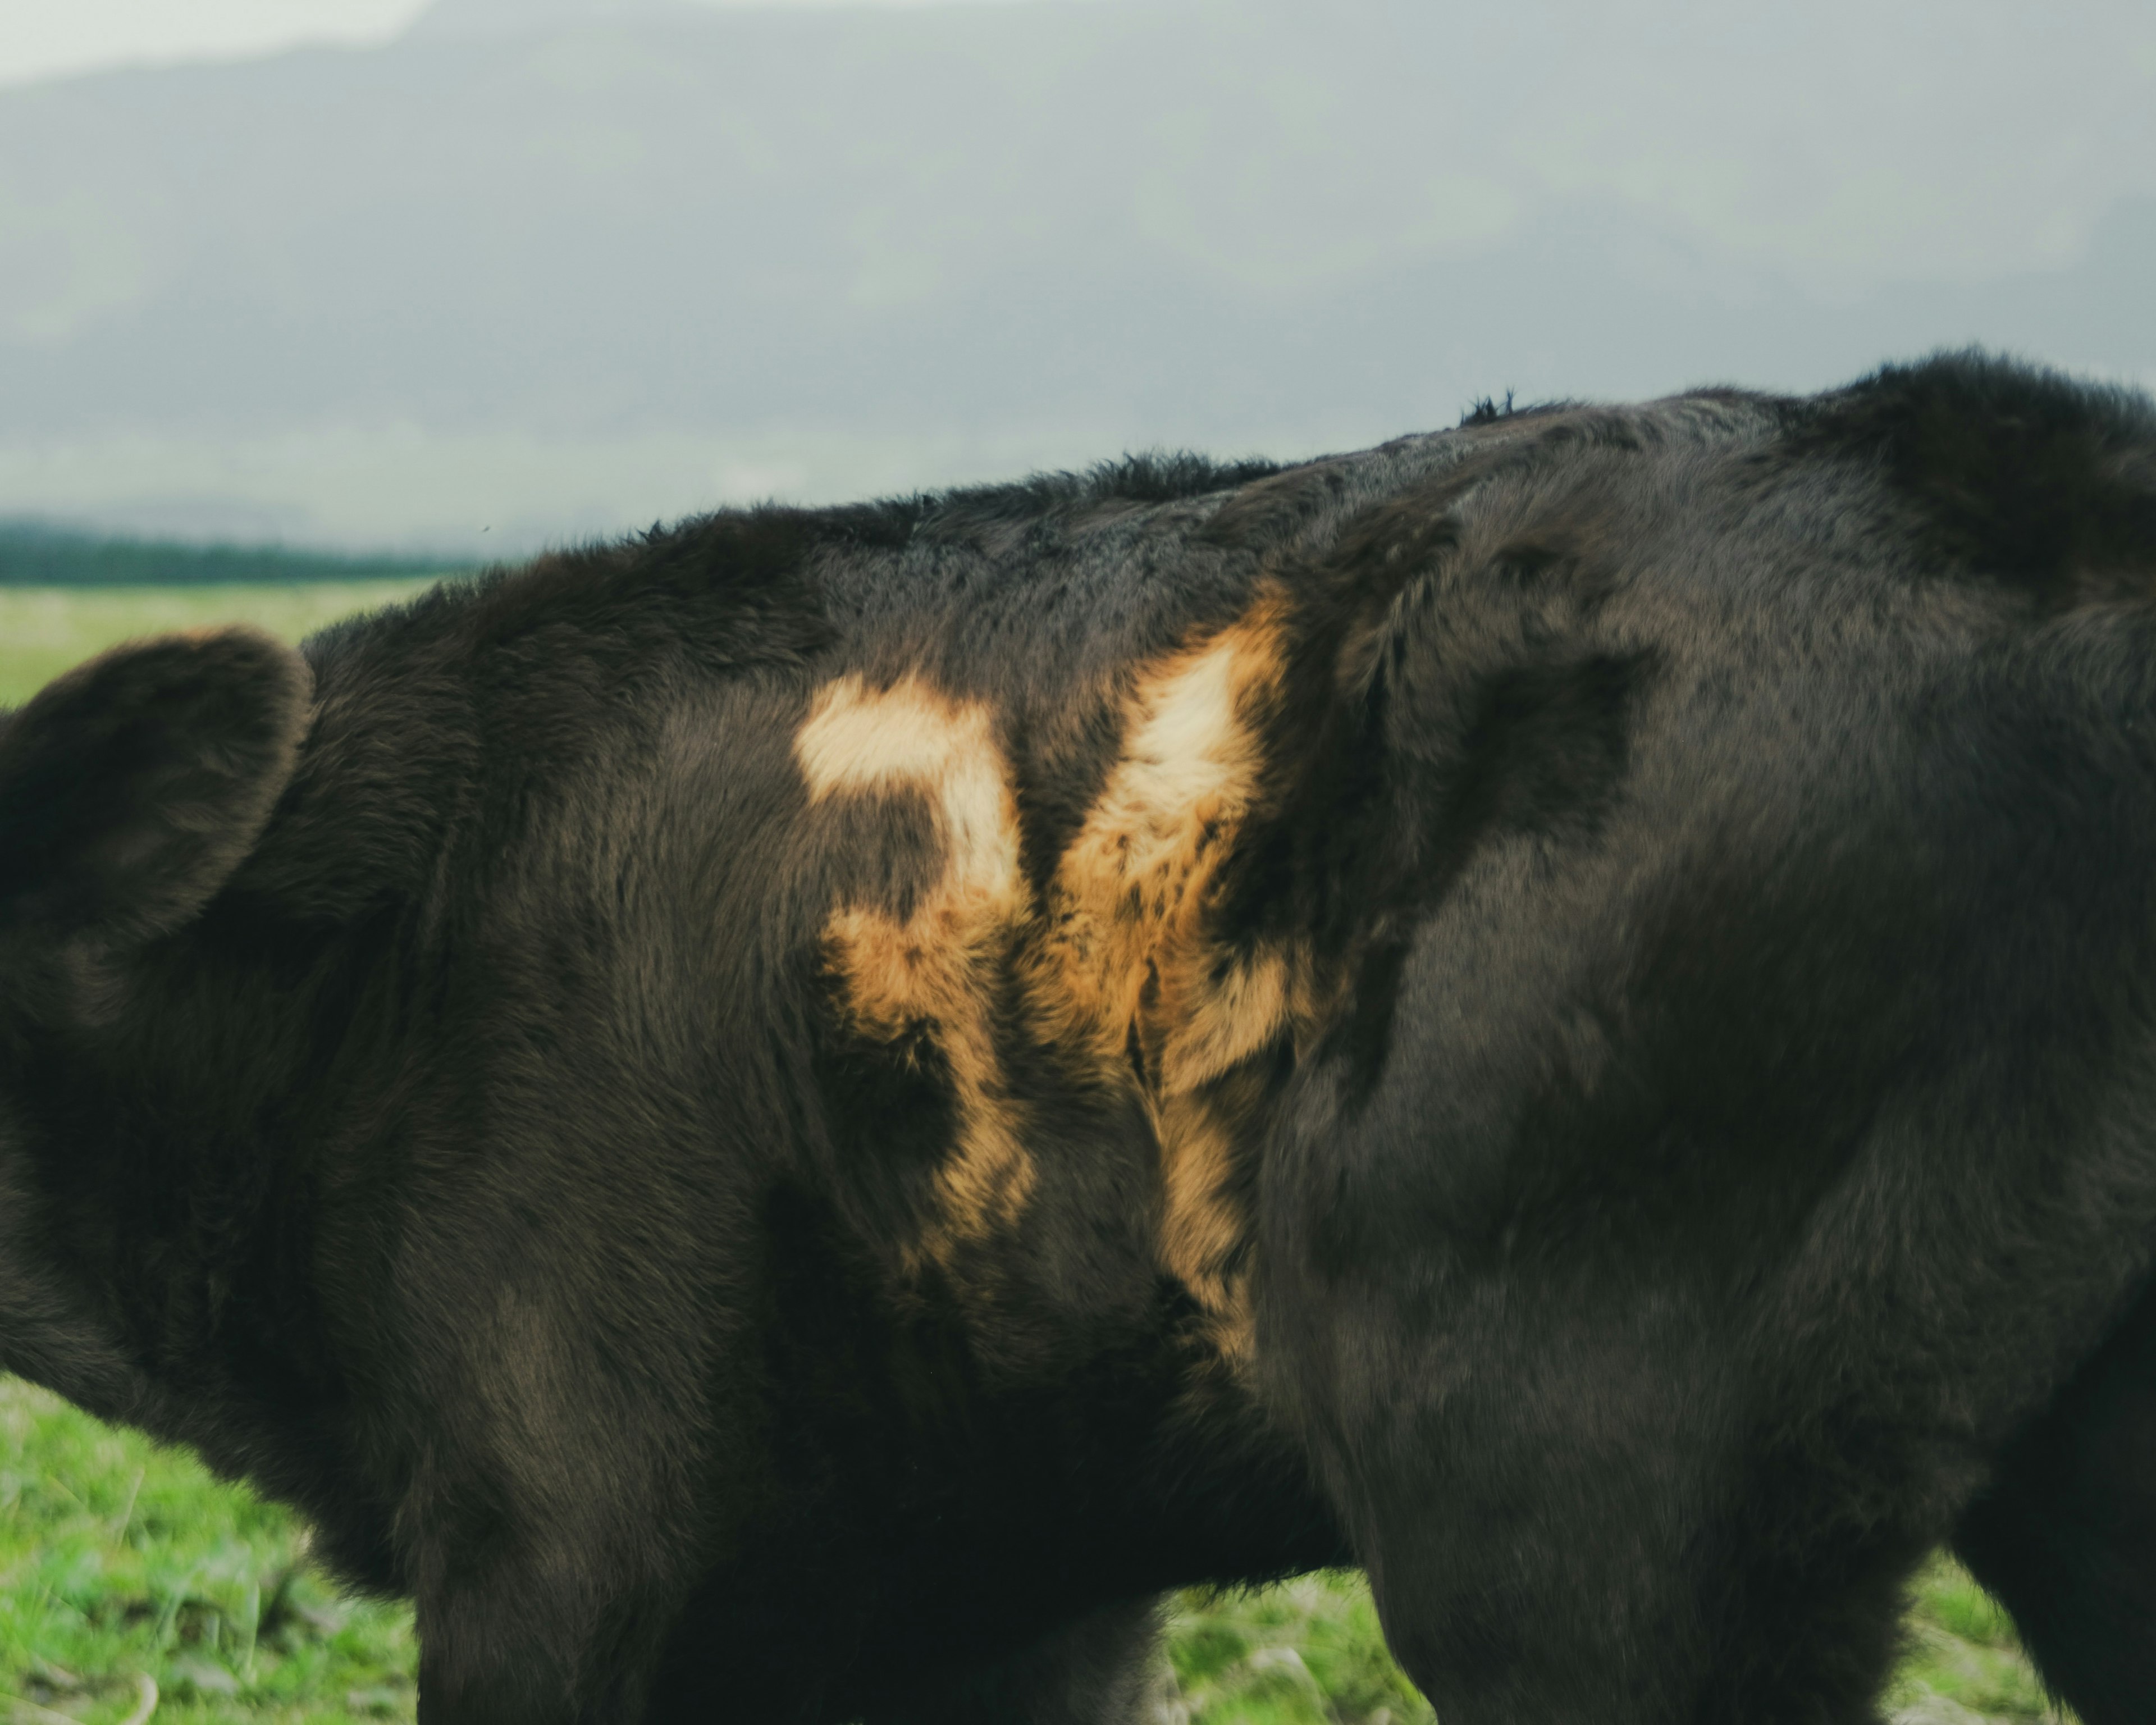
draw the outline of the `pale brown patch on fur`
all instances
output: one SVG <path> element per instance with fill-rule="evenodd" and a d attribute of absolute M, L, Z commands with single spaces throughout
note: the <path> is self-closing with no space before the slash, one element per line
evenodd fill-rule
<path fill-rule="evenodd" d="M 1159 1145 L 1159 1260 L 1206 1312 L 1212 1343 L 1232 1366 L 1248 1358 L 1252 1329 L 1244 1264 L 1250 1223 L 1232 1191 L 1238 1134 L 1248 1129 L 1265 1085 L 1255 1056 L 1306 1023 L 1312 992 L 1307 951 L 1294 943 L 1224 941 L 1217 923 L 1224 871 L 1255 820 L 1269 813 L 1268 736 L 1286 692 L 1288 605 L 1269 589 L 1234 624 L 1141 668 L 1124 694 L 1120 754 L 1035 907 L 1023 880 L 1013 779 L 988 710 L 908 677 L 880 691 L 849 675 L 821 690 L 795 746 L 813 803 L 843 795 L 916 793 L 935 811 L 943 851 L 940 872 L 902 918 L 886 906 L 845 904 L 828 918 L 824 941 L 845 1010 L 861 1034 L 885 1040 L 926 1028 L 948 1062 L 961 1124 L 959 1142 L 939 1175 L 941 1218 L 921 1250 L 950 1265 L 953 1248 L 1016 1219 L 1035 1178 L 1019 1112 L 998 1071 L 993 1015 L 1014 977 L 1030 1035 L 1143 1106 Z"/>
<path fill-rule="evenodd" d="M 1255 721 L 1280 689 L 1277 606 L 1268 605 L 1202 644 L 1148 670 L 1129 700 L 1122 753 L 1077 835 L 1061 856 L 1050 889 L 1048 923 L 1033 975 L 1035 1007 L 1065 1040 L 1078 1040 L 1105 1060 L 1122 1060 L 1132 1024 L 1159 1033 L 1163 1042 L 1191 993 L 1192 968 L 1208 893 L 1260 789 L 1262 747 Z M 1141 1011 L 1149 984 L 1159 997 L 1153 1010 Z"/>
<path fill-rule="evenodd" d="M 1250 1350 L 1251 1319 L 1244 1280 L 1232 1266 L 1244 1240 L 1247 1221 L 1228 1200 L 1224 1189 L 1235 1148 L 1229 1122 L 1204 1099 L 1185 1093 L 1161 1099 L 1152 1111 L 1161 1148 L 1162 1208 L 1158 1246 L 1162 1264 L 1178 1277 L 1208 1317 L 1208 1333 L 1216 1348 L 1233 1362 L 1243 1358 Z"/>
<path fill-rule="evenodd" d="M 1046 926 L 1030 954 L 1029 999 L 1055 1040 L 1085 1049 L 1102 1070 L 1130 1074 L 1129 1050 L 1138 1050 L 1142 1091 L 1161 1147 L 1161 1260 L 1210 1314 L 1217 1343 L 1233 1358 L 1247 1350 L 1250 1316 L 1236 1262 L 1247 1224 L 1229 1196 L 1235 1125 L 1219 1082 L 1289 1028 L 1298 956 L 1279 949 L 1224 950 L 1208 926 L 1224 867 L 1266 793 L 1265 725 L 1283 694 L 1286 603 L 1267 593 L 1236 623 L 1143 671 L 1127 703 L 1122 752 L 1050 883 Z"/>
<path fill-rule="evenodd" d="M 958 1145 L 937 1174 L 943 1230 L 925 1243 L 938 1256 L 957 1240 L 978 1238 L 1018 1215 L 1031 1187 L 1034 1172 L 996 1061 L 992 1013 L 1027 906 L 1019 873 L 1019 827 L 1009 771 L 985 706 L 950 699 L 913 676 L 877 691 L 850 675 L 824 687 L 796 740 L 796 755 L 814 803 L 837 795 L 910 792 L 923 796 L 936 815 L 942 851 L 942 872 L 902 920 L 884 906 L 851 904 L 835 910 L 825 927 L 826 951 L 856 1029 L 885 1040 L 923 1026 L 933 1035 L 950 1071 L 960 1130 Z"/>

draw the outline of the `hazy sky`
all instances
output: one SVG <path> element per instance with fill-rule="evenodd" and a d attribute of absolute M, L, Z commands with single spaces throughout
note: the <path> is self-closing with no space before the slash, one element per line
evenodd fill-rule
<path fill-rule="evenodd" d="M 2156 0 L 0 0 L 0 511 L 213 536 L 493 549 L 550 542 L 767 494 L 818 500 L 992 477 L 1155 444 L 1295 455 L 1445 422 L 1478 395 L 1639 397 L 1711 380 L 1797 391 L 1844 381 L 1886 357 L 1970 341 L 2153 387 L 2156 374 Z"/>
<path fill-rule="evenodd" d="M 114 66 L 253 56 L 309 43 L 378 43 L 393 37 L 429 4 L 429 0 L 0 0 L 0 84 L 18 84 Z M 702 0 L 702 3 L 816 4 L 831 0 Z M 922 4 L 923 0 L 846 0 L 846 3 Z"/>

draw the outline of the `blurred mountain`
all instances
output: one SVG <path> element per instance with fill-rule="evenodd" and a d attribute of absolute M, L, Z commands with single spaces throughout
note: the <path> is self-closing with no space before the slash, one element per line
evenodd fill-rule
<path fill-rule="evenodd" d="M 1639 394 L 1712 379 L 1809 388 L 1938 344 L 1981 340 L 2111 375 L 2156 379 L 2156 8 L 1826 4 L 1740 18 L 1710 7 L 1449 6 L 1423 0 L 1174 0 L 783 11 L 676 0 L 442 0 L 394 44 L 226 65 L 116 73 L 0 93 L 0 509 L 169 531 L 269 533 L 298 541 L 511 547 L 768 490 L 818 496 L 966 478 L 1161 442 L 1294 453 L 1448 421 L 1476 394 Z"/>

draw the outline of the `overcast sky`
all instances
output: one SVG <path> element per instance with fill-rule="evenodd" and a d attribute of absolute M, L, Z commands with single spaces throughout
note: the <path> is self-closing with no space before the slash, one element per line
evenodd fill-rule
<path fill-rule="evenodd" d="M 1480 394 L 1627 398 L 1716 380 L 1803 391 L 1937 346 L 1976 341 L 2098 375 L 2156 386 L 2156 1 L 2153 0 L 0 0 L 0 512 L 212 536 L 482 548 L 547 542 L 766 494 L 814 501 L 979 479 L 1158 444 L 1294 455 L 1445 422 Z"/>
<path fill-rule="evenodd" d="M 429 0 L 0 0 L 0 84 L 20 84 L 121 65 L 244 58 L 310 44 L 367 44 L 385 41 L 398 33 L 429 3 Z M 834 3 L 834 0 L 701 0 L 701 3 L 793 5 Z M 837 0 L 837 3 L 900 5 L 923 3 L 923 0 Z"/>

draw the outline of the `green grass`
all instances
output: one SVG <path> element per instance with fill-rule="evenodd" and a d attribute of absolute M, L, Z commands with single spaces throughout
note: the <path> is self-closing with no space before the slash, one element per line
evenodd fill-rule
<path fill-rule="evenodd" d="M 1428 1725 L 1432 1711 L 1385 1651 L 1373 1604 L 1358 1573 L 1327 1571 L 1260 1590 L 1185 1593 L 1168 1618 L 1168 1655 L 1173 1683 L 1172 1706 L 1208 1725 Z"/>
<path fill-rule="evenodd" d="M 414 1647 L 408 1609 L 342 1599 L 306 1565 L 305 1530 L 285 1511 L 214 1481 L 190 1457 L 100 1425 L 28 1385 L 0 1382 L 0 1707 L 34 1721 L 33 1708 L 106 1725 L 138 1710 L 141 1673 L 155 1680 L 159 1722 L 361 1721 L 413 1717 Z"/>
<path fill-rule="evenodd" d="M 1194 1725 L 1431 1725 L 1432 1712 L 1385 1652 L 1368 1591 L 1358 1574 L 1333 1572 L 1252 1593 L 1184 1594 L 1171 1618 L 1168 1650 L 1175 1684 L 1173 1701 Z M 1959 1568 L 1942 1557 L 1928 1565 L 1915 1584 L 1907 1630 L 1908 1651 L 1892 1688 L 1887 1717 L 1907 1725 L 2070 1725 L 2070 1717 L 2050 1710 L 2003 1611 Z"/>
<path fill-rule="evenodd" d="M 189 1458 L 99 1425 L 39 1391 L 0 1379 L 0 1711 L 15 1725 L 56 1717 L 116 1725 L 139 1707 L 138 1673 L 157 1684 L 159 1722 L 370 1721 L 413 1717 L 415 1647 L 408 1610 L 342 1599 L 305 1565 L 305 1532 L 286 1512 L 213 1480 Z M 1336 1573 L 1259 1591 L 1183 1594 L 1171 1612 L 1162 1718 L 1195 1725 L 1428 1725 L 1431 1712 L 1385 1652 L 1369 1596 L 1359 1577 Z M 73 590 L 0 588 L 0 703 L 19 702 L 56 672 L 112 641 L 243 617 L 291 639 L 336 617 L 407 596 L 420 584 L 407 581 L 346 585 Z M 1916 1725 L 2051 1719 L 2003 1614 L 1964 1574 L 1942 1558 L 1920 1577 L 1892 1713 Z"/>
<path fill-rule="evenodd" d="M 283 1510 L 213 1480 L 188 1456 L 101 1425 L 37 1389 L 0 1379 L 0 1709 L 35 1722 L 28 1707 L 100 1725 L 116 1725 L 138 1705 L 138 1673 L 157 1682 L 159 1722 L 363 1722 L 413 1717 L 415 1645 L 407 1609 L 341 1599 L 306 1566 L 305 1529 Z M 1184 1594 L 1170 1614 L 1161 1718 L 1199 1725 L 1430 1725 L 1430 1710 L 1386 1654 L 1368 1594 L 1359 1576 L 1333 1572 L 1257 1591 Z M 1940 1560 L 1919 1579 L 1911 1628 L 1912 1651 L 1897 1682 L 1892 1712 L 1926 1725 L 2047 1720 L 2041 1695 L 2001 1613 L 1959 1570 Z"/>

